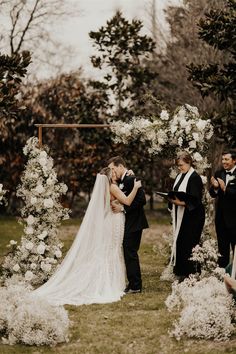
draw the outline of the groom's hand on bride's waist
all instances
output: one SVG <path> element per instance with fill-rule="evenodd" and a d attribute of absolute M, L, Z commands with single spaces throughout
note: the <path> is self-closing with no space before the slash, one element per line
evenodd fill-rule
<path fill-rule="evenodd" d="M 124 206 L 122 204 L 118 203 L 115 201 L 114 200 L 111 204 L 112 211 L 115 213 L 123 212 L 124 210 Z"/>

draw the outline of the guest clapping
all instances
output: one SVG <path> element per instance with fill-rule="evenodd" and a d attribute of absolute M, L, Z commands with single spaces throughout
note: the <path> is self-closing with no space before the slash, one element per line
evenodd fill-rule
<path fill-rule="evenodd" d="M 220 267 L 226 268 L 230 261 L 230 246 L 234 252 L 236 241 L 236 151 L 228 149 L 222 155 L 222 169 L 216 172 L 214 177 L 211 178 L 211 182 L 210 195 L 214 198 L 216 198 L 216 209 L 215 222 L 218 244 L 218 248 L 220 255 L 218 262 Z"/>

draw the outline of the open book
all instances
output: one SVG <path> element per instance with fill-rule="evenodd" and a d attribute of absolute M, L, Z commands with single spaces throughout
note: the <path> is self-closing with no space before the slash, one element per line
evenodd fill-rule
<path fill-rule="evenodd" d="M 173 190 L 171 191 L 164 193 L 166 192 L 158 192 L 160 191 L 154 192 L 158 195 L 166 199 L 173 199 L 177 198 L 181 201 L 185 201 L 190 199 L 192 197 L 186 193 L 182 191 L 175 191 Z"/>

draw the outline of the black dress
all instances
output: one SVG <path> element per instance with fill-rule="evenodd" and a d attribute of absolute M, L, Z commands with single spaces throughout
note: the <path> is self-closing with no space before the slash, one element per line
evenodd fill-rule
<path fill-rule="evenodd" d="M 186 204 L 182 221 L 177 239 L 176 248 L 176 258 L 175 265 L 173 270 L 176 276 L 187 276 L 200 270 L 198 265 L 192 261 L 188 260 L 191 256 L 193 247 L 194 247 L 199 243 L 205 220 L 205 212 L 204 207 L 202 203 L 203 185 L 201 178 L 195 170 L 189 178 L 186 189 L 186 193 L 191 197 L 186 203 Z M 176 185 L 174 189 L 177 191 L 181 183 L 181 179 Z M 186 174 L 181 177 L 182 181 Z"/>

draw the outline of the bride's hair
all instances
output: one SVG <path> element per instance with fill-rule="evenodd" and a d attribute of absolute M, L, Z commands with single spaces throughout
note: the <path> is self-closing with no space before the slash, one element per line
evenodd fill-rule
<path fill-rule="evenodd" d="M 111 185 L 112 181 L 112 173 L 111 168 L 107 167 L 104 167 L 99 173 L 100 175 L 104 175 L 107 176 L 108 180 Z"/>

